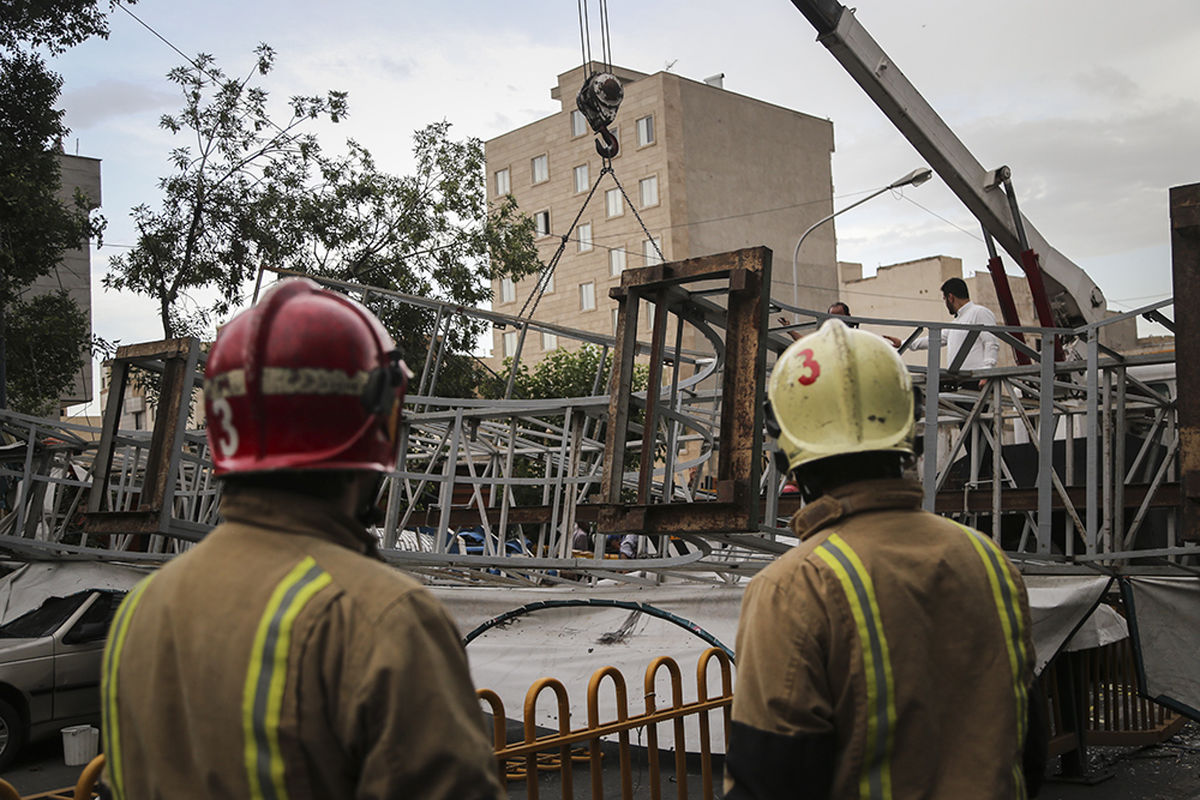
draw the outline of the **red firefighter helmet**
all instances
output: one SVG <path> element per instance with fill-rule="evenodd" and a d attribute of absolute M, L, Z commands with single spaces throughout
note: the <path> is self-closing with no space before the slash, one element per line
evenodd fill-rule
<path fill-rule="evenodd" d="M 208 442 L 217 475 L 282 470 L 359 470 L 390 471 L 396 463 L 396 431 L 409 373 L 381 322 L 367 309 L 343 295 L 323 290 L 308 279 L 288 279 L 269 290 L 256 306 L 240 314 L 221 329 L 208 357 L 204 387 Z"/>

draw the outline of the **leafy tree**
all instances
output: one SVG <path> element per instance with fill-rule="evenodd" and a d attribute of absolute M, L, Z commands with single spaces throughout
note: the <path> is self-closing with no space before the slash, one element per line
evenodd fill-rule
<path fill-rule="evenodd" d="M 524 362 L 518 366 L 513 392 L 513 397 L 528 399 L 547 399 L 591 396 L 608 392 L 608 378 L 611 372 L 613 355 L 610 350 L 606 355 L 599 346 L 586 342 L 576 350 L 557 348 L 531 367 Z M 497 399 L 502 398 L 513 367 L 511 357 L 503 361 L 503 369 L 480 389 L 485 397 Z M 635 365 L 633 391 L 645 390 L 650 370 L 646 365 Z M 600 383 L 596 388 L 596 375 L 600 370 Z"/>
<path fill-rule="evenodd" d="M 57 398 L 62 389 L 69 386 L 80 368 L 79 343 L 89 341 L 89 321 L 87 316 L 65 292 L 54 292 L 15 302 L 10 310 L 10 321 L 7 332 L 9 372 L 8 381 L 8 400 L 13 411 L 46 417 L 57 412 Z M 48 330 L 56 331 L 56 336 L 46 336 Z"/>
<path fill-rule="evenodd" d="M 4 14 L 0 14 L 0 48 L 12 51 L 24 46 L 45 48 L 51 52 L 57 54 L 94 36 L 106 38 L 109 32 L 107 14 L 117 6 L 116 0 L 110 0 L 107 12 L 101 9 L 102 4 L 96 0 L 5 0 Z M 123 0 L 130 6 L 137 0 Z"/>
<path fill-rule="evenodd" d="M 482 145 L 477 139 L 451 140 L 448 122 L 437 122 L 415 133 L 416 173 L 404 177 L 381 172 L 367 148 L 350 140 L 344 155 L 327 155 L 303 124 L 324 117 L 336 122 L 347 113 L 347 95 L 333 91 L 322 97 L 292 98 L 290 121 L 277 127 L 266 113 L 268 91 L 250 80 L 269 74 L 275 53 L 262 44 L 254 71 L 244 79 L 227 78 L 208 55 L 168 76 L 184 91 L 182 112 L 162 119 L 162 126 L 197 143 L 172 150 L 175 172 L 161 181 L 162 207 L 140 206 L 133 211 L 139 233 L 136 248 L 113 261 L 105 285 L 137 292 L 158 300 L 165 336 L 206 329 L 214 317 L 226 316 L 239 302 L 249 279 L 261 264 L 471 306 L 489 299 L 491 279 L 502 274 L 517 278 L 539 269 L 531 220 L 518 212 L 511 197 L 490 210 L 486 204 Z M 421 363 L 431 341 L 443 336 L 453 355 L 443 364 L 438 393 L 474 393 L 480 374 L 469 354 L 483 330 L 483 323 L 464 318 L 440 331 L 434 331 L 435 314 L 379 295 L 368 301 L 398 341 L 410 363 Z M 215 288 L 218 300 L 207 306 L 187 302 L 189 292 Z"/>
<path fill-rule="evenodd" d="M 57 327 L 56 323 L 83 314 L 68 297 L 59 296 L 40 304 L 27 299 L 31 283 L 55 269 L 64 251 L 79 246 L 90 236 L 100 236 L 105 221 L 89 214 L 89 202 L 77 191 L 74 200 L 64 205 L 58 197 L 62 179 L 56 150 L 68 131 L 62 122 L 64 112 L 55 108 L 63 82 L 35 51 L 38 47 L 57 54 L 93 35 L 107 36 L 107 16 L 96 0 L 13 0 L 0 12 L 0 409 L 6 406 L 9 381 L 9 330 L 36 334 L 39 352 L 70 353 L 68 370 L 51 364 L 39 368 L 37 384 L 43 396 L 32 399 L 28 383 L 19 390 L 22 408 L 43 407 L 69 384 L 79 361 L 79 353 L 89 345 L 88 325 Z M 51 303 L 55 310 L 44 319 L 29 315 L 50 310 L 44 303 Z M 33 375 L 23 366 L 19 381 Z"/>
<path fill-rule="evenodd" d="M 475 307 L 491 298 L 491 279 L 505 275 L 518 279 L 539 269 L 532 219 L 520 213 L 510 195 L 489 210 L 486 203 L 483 149 L 479 139 L 453 140 L 449 123 L 441 120 L 415 132 L 413 152 L 417 170 L 411 175 L 397 176 L 379 172 L 368 150 L 351 141 L 346 157 L 321 159 L 319 184 L 313 190 L 299 194 L 295 207 L 284 207 L 289 216 L 270 223 L 269 230 L 286 232 L 289 239 L 278 243 L 276 260 L 302 272 Z M 463 315 L 435 332 L 436 314 L 412 305 L 375 296 L 367 302 L 390 330 L 411 363 L 422 363 L 430 341 L 442 338 L 447 349 L 434 393 L 446 396 L 474 396 L 481 378 L 479 365 L 468 354 L 486 331 L 486 323 Z"/>
<path fill-rule="evenodd" d="M 319 149 L 314 135 L 302 132 L 302 124 L 325 117 L 336 123 L 346 112 L 346 93 L 331 92 L 324 96 L 293 97 L 290 102 L 291 118 L 282 126 L 275 125 L 266 112 L 268 92 L 249 83 L 255 75 L 266 76 L 273 67 L 274 51 L 264 44 L 257 47 L 255 67 L 245 78 L 228 78 L 209 54 L 200 54 L 191 64 L 173 69 L 166 77 L 180 87 L 186 104 L 179 114 L 162 116 L 160 126 L 175 134 L 185 133 L 197 145 L 181 145 L 170 152 L 175 172 L 158 182 L 164 196 L 159 210 L 143 203 L 132 210 L 138 234 L 136 247 L 112 260 L 103 285 L 149 296 L 157 301 L 165 338 L 207 332 L 213 313 L 224 317 L 241 298 L 242 289 L 266 255 L 262 242 L 271 238 L 265 228 L 263 201 L 277 193 L 292 197 L 305 188 L 296 178 L 306 176 Z M 214 288 L 219 296 L 209 307 L 190 301 L 191 291 Z"/>

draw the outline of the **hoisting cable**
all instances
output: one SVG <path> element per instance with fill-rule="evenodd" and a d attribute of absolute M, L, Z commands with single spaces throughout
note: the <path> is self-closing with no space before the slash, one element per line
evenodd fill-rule
<path fill-rule="evenodd" d="M 551 276 L 567 245 L 575 228 L 599 186 L 605 172 L 612 172 L 611 166 L 604 166 L 567 231 L 562 235 L 557 250 L 541 272 L 532 292 L 527 298 L 517 317 L 531 319 L 543 294 Z M 526 316 L 526 310 L 532 301 L 532 306 Z"/>
<path fill-rule="evenodd" d="M 648 241 L 652 244 L 658 256 L 660 263 L 665 262 L 665 258 L 659 244 L 651 234 L 638 212 L 637 208 L 632 202 L 609 163 L 601 170 L 601 176 L 606 170 L 612 174 L 614 182 L 632 211 Z"/>
<path fill-rule="evenodd" d="M 596 180 L 567 231 L 561 237 L 557 250 L 539 274 L 537 281 L 518 314 L 518 318 L 531 319 L 562 255 L 578 223 L 606 173 L 611 175 L 624 200 L 632 210 L 639 225 L 656 252 L 660 263 L 665 261 L 660 245 L 651 234 L 612 167 L 612 160 L 620 150 L 618 140 L 607 127 L 614 121 L 623 97 L 621 82 L 612 72 L 612 61 L 607 4 L 607 0 L 598 0 L 601 43 L 601 58 L 606 72 L 596 73 L 592 67 L 588 0 L 577 0 L 583 64 L 584 82 L 576 97 L 576 106 L 602 141 L 595 142 L 596 149 L 602 160 L 602 168 Z"/>
<path fill-rule="evenodd" d="M 539 274 L 539 278 L 517 316 L 523 319 L 531 319 L 555 269 L 578 223 L 600 184 L 605 174 L 610 174 L 616 186 L 633 213 L 641 229 L 657 254 L 660 263 L 666 260 L 657 241 L 650 232 L 615 173 L 610 161 L 606 160 L 596 180 L 567 231 L 561 236 L 559 246 L 550 260 Z"/>
<path fill-rule="evenodd" d="M 600 136 L 602 141 L 596 142 L 596 149 L 602 159 L 610 159 L 616 155 L 619 149 L 617 139 L 608 128 L 615 119 L 618 108 L 623 98 L 623 90 L 620 80 L 611 73 L 611 50 L 608 40 L 608 29 L 606 0 L 599 0 L 600 12 L 601 57 L 606 72 L 594 72 L 592 65 L 590 35 L 590 24 L 587 7 L 589 0 L 577 0 L 580 23 L 584 81 L 576 97 L 576 104 L 594 132 Z"/>
<path fill-rule="evenodd" d="M 612 72 L 612 59 L 610 33 L 608 19 L 607 0 L 599 0 L 601 29 L 602 56 L 603 62 L 608 72 Z"/>
<path fill-rule="evenodd" d="M 585 79 L 591 76 L 590 41 L 590 28 L 588 24 L 587 13 L 586 0 L 577 0 L 577 5 L 580 30 L 582 63 Z"/>

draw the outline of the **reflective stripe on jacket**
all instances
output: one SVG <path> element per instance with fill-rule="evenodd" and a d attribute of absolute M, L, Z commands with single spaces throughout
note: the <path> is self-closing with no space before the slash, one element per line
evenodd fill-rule
<path fill-rule="evenodd" d="M 504 796 L 457 630 L 440 604 L 415 581 L 387 565 L 363 556 L 362 528 L 324 503 L 282 492 L 227 492 L 221 507 L 225 521 L 191 551 L 172 560 L 131 592 L 116 616 L 105 655 L 102 690 L 108 780 L 118 799 L 183 798 L 493 798 Z"/>
<path fill-rule="evenodd" d="M 1027 596 L 1019 573 L 990 538 L 952 521 L 920 510 L 922 490 L 915 482 L 866 481 L 841 488 L 802 508 L 791 524 L 802 542 L 754 577 L 744 597 L 737 639 L 737 671 L 731 739 L 726 762 L 726 787 L 728 800 L 782 796 L 884 800 L 906 798 L 1012 800 L 1026 797 L 1022 762 L 1034 661 Z"/>

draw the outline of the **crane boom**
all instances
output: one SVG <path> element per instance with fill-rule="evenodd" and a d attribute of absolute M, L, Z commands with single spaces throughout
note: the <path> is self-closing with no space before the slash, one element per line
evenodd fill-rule
<path fill-rule="evenodd" d="M 986 170 L 857 20 L 854 13 L 835 0 L 791 0 L 818 31 L 818 38 L 956 195 L 980 221 L 985 231 L 1028 272 L 1031 258 L 1035 270 L 1039 265 L 1045 288 L 1044 297 L 1058 325 L 1070 327 L 1100 321 L 1106 314 L 1104 295 L 1083 269 L 1053 248 L 1015 206 L 1015 200 L 1000 187 L 1008 178 L 1008 167 Z M 1031 288 L 1036 292 L 1035 281 L 1031 275 Z"/>

